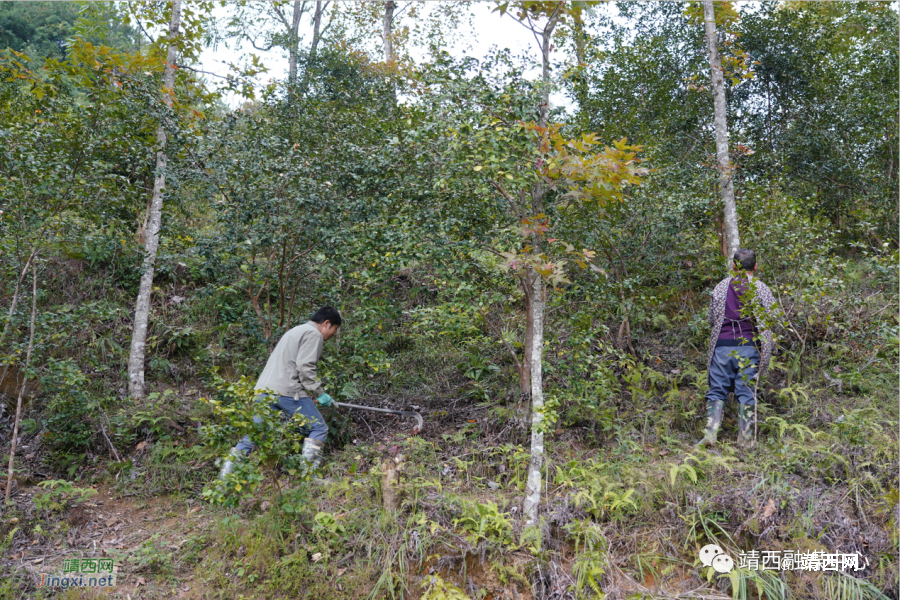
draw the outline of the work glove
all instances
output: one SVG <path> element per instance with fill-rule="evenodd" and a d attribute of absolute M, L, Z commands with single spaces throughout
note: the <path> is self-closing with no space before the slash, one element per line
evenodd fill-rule
<path fill-rule="evenodd" d="M 318 397 L 316 401 L 319 405 L 326 406 L 331 406 L 333 403 L 333 398 L 326 393 L 324 393 Z"/>

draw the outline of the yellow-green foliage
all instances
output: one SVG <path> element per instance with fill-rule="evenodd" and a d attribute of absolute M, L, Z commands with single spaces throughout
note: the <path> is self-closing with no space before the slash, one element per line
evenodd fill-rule
<path fill-rule="evenodd" d="M 615 516 L 638 508 L 634 488 L 625 489 L 622 483 L 602 474 L 603 465 L 592 459 L 588 461 L 572 461 L 557 468 L 556 483 L 570 490 L 570 499 L 577 507 L 582 508 L 598 520 L 611 516 Z"/>
<path fill-rule="evenodd" d="M 439 575 L 430 575 L 422 582 L 422 588 L 424 591 L 420 600 L 471 600 L 467 595 L 457 588 L 443 580 Z"/>

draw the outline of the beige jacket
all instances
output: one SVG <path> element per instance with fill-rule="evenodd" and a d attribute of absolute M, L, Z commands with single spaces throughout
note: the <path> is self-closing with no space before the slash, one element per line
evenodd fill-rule
<path fill-rule="evenodd" d="M 296 397 L 308 396 L 314 399 L 325 393 L 317 377 L 316 369 L 323 350 L 324 340 L 315 323 L 311 321 L 291 329 L 281 338 L 269 357 L 266 365 L 255 386 L 256 391 L 272 390 L 283 396 Z"/>

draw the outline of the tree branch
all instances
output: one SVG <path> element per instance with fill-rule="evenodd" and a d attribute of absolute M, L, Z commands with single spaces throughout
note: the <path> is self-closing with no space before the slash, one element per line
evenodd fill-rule
<path fill-rule="evenodd" d="M 288 22 L 284 14 L 276 3 L 272 3 L 272 7 L 275 13 L 284 25 L 284 26 L 290 30 L 292 26 Z"/>
<path fill-rule="evenodd" d="M 511 209 L 514 214 L 518 213 L 513 197 L 503 188 L 503 186 L 491 179 L 487 179 L 493 188 L 494 187 L 503 198 L 506 199 Z"/>
<path fill-rule="evenodd" d="M 494 326 L 487 317 L 483 310 L 479 309 L 478 311 L 487 325 L 504 344 L 510 353 L 514 361 L 517 371 L 521 370 L 522 366 L 513 348 L 506 340 L 501 333 Z"/>

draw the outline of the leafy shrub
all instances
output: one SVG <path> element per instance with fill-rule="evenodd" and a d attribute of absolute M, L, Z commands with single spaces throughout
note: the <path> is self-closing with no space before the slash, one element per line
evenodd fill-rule
<path fill-rule="evenodd" d="M 422 582 L 421 587 L 424 590 L 420 600 L 470 600 L 468 596 L 461 590 L 443 580 L 439 575 L 428 575 Z"/>
<path fill-rule="evenodd" d="M 89 449 L 101 442 L 100 431 L 105 429 L 110 436 L 110 430 L 116 429 L 105 421 L 106 405 L 113 405 L 117 402 L 113 398 L 103 397 L 89 391 L 87 379 L 73 359 L 58 360 L 50 358 L 44 367 L 40 380 L 49 398 L 42 422 L 43 440 L 49 449 L 48 460 L 53 467 L 67 469 L 70 477 L 82 463 Z"/>
<path fill-rule="evenodd" d="M 112 227 L 105 227 L 97 231 L 86 235 L 80 239 L 80 245 L 68 251 L 68 255 L 72 258 L 82 258 L 92 270 L 106 269 L 115 282 L 130 293 L 136 292 L 141 276 L 142 253 L 133 241 L 133 234 L 121 232 Z"/>
<path fill-rule="evenodd" d="M 91 488 L 76 488 L 73 483 L 66 480 L 45 480 L 38 484 L 45 492 L 35 494 L 34 499 L 35 508 L 46 515 L 53 513 L 61 513 L 69 507 L 80 503 L 92 496 L 97 495 L 97 491 Z"/>
<path fill-rule="evenodd" d="M 602 466 L 592 459 L 588 461 L 571 461 L 565 465 L 557 467 L 556 483 L 571 490 L 570 499 L 577 507 L 582 508 L 597 520 L 621 515 L 630 510 L 634 510 L 638 508 L 633 488 L 625 489 L 621 482 L 612 480 L 601 473 Z"/>
<path fill-rule="evenodd" d="M 515 545 L 512 535 L 512 524 L 507 513 L 502 513 L 496 503 L 489 501 L 487 503 L 463 502 L 463 515 L 455 520 L 454 524 L 460 526 L 471 534 L 469 537 L 471 544 L 476 545 L 482 541 L 486 541 L 493 544 L 511 546 Z"/>
<path fill-rule="evenodd" d="M 254 387 L 254 383 L 245 376 L 233 384 L 217 377 L 214 382 L 217 395 L 225 400 L 200 398 L 211 407 L 216 421 L 201 427 L 201 434 L 207 444 L 213 448 L 222 456 L 227 456 L 235 443 L 247 435 L 256 446 L 249 459 L 236 461 L 235 469 L 224 481 L 211 483 L 202 492 L 211 502 L 228 506 L 236 506 L 242 498 L 250 496 L 262 486 L 268 476 L 269 481 L 277 487 L 276 469 L 284 465 L 287 458 L 300 452 L 308 419 L 297 413 L 289 420 L 279 411 L 275 411 L 270 407 L 271 401 L 266 398 L 260 398 Z M 312 474 L 298 468 L 296 464 L 286 469 L 290 476 L 308 477 Z"/>

